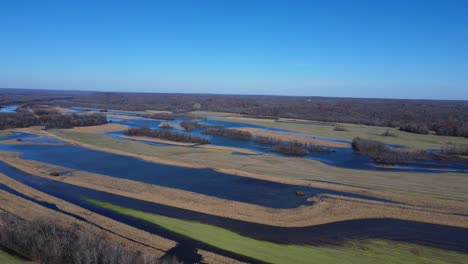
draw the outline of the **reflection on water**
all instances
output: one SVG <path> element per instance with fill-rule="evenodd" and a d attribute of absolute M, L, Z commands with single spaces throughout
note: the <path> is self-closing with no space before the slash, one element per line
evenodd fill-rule
<path fill-rule="evenodd" d="M 271 226 L 240 221 L 167 206 L 124 197 L 108 193 L 88 189 L 29 175 L 10 166 L 0 161 L 0 172 L 33 188 L 77 205 L 94 212 L 168 238 L 185 245 L 219 251 L 210 247 L 163 229 L 153 224 L 98 207 L 89 203 L 84 199 L 95 199 L 143 211 L 180 219 L 200 222 L 225 228 L 241 235 L 261 240 L 284 244 L 335 245 L 352 239 L 379 238 L 398 241 L 404 241 L 464 252 L 468 252 L 468 229 L 390 219 L 371 219 L 346 221 L 320 225 L 311 227 L 289 228 Z"/>
<path fill-rule="evenodd" d="M 167 165 L 149 162 L 136 158 L 92 150 L 76 146 L 52 146 L 30 145 L 0 145 L 0 150 L 13 151 L 21 153 L 24 159 L 30 159 L 57 165 L 69 168 L 107 175 L 113 177 L 127 179 L 173 188 L 184 190 L 230 200 L 249 203 L 276 208 L 292 208 L 308 204 L 307 198 L 320 194 L 332 194 L 358 198 L 382 201 L 386 200 L 367 196 L 318 188 L 291 185 L 237 176 L 216 171 L 212 169 L 198 169 Z M 296 191 L 303 191 L 305 195 L 301 198 L 295 195 Z"/>
<path fill-rule="evenodd" d="M 16 109 L 20 106 L 18 105 L 6 105 L 8 106 L 0 107 L 0 113 L 12 113 L 16 112 Z"/>
<path fill-rule="evenodd" d="M 315 152 L 302 157 L 319 161 L 328 165 L 339 167 L 352 169 L 390 171 L 419 172 L 468 172 L 468 163 L 464 163 L 446 162 L 437 160 L 433 160 L 426 162 L 421 162 L 396 166 L 380 166 L 364 155 L 356 153 L 350 148 L 337 148 L 329 147 L 334 152 Z M 243 140 L 213 135 L 208 135 L 202 134 L 203 129 L 199 128 L 189 132 L 177 130 L 177 131 L 198 136 L 209 139 L 212 145 L 241 148 L 267 154 L 285 157 L 292 157 L 289 155 L 281 154 L 271 150 L 271 145 L 258 143 L 248 140 Z M 336 142 L 349 144 L 349 141 L 339 140 L 302 134 L 278 129 L 273 129 L 258 125 L 254 125 L 236 122 L 231 122 L 209 119 L 199 122 L 205 125 L 220 126 L 228 128 L 248 127 L 285 133 L 308 139 L 314 139 L 332 142 Z M 132 127 L 148 126 L 152 129 L 159 129 L 159 124 L 164 121 L 144 119 L 142 118 L 123 120 L 123 119 L 110 118 L 112 122 L 120 123 Z M 106 133 L 116 139 L 129 140 L 121 137 L 123 131 Z M 140 142 L 155 145 L 168 145 L 166 144 L 156 143 L 148 141 L 139 140 Z M 404 148 L 403 146 L 395 145 L 389 145 L 389 147 L 396 148 Z M 180 122 L 187 119 L 179 119 L 174 122 Z"/>

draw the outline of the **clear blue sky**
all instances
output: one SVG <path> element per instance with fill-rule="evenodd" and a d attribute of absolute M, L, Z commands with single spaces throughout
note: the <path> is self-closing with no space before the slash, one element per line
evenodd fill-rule
<path fill-rule="evenodd" d="M 365 1 L 274 1 L 232 0 L 202 1 L 90 1 L 2 0 L 0 4 L 0 87 L 159 92 L 305 95 L 353 97 L 468 99 L 468 1 L 430 0 L 383 1 L 379 0 Z"/>

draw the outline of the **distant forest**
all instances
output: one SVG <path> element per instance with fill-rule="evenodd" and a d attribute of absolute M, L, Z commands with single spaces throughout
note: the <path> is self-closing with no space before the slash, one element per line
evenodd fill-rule
<path fill-rule="evenodd" d="M 418 100 L 341 98 L 313 97 L 242 95 L 183 94 L 133 93 L 58 91 L 36 90 L 0 89 L 0 105 L 17 104 L 53 103 L 57 105 L 68 107 L 72 106 L 103 109 L 142 110 L 165 110 L 180 113 L 196 110 L 216 111 L 255 116 L 261 118 L 292 118 L 321 121 L 351 123 L 393 127 L 397 127 L 405 131 L 424 134 L 434 130 L 436 134 L 468 137 L 468 101 Z"/>

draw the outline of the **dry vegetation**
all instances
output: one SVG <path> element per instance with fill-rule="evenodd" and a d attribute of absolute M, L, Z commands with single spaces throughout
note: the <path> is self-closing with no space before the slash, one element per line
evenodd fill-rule
<path fill-rule="evenodd" d="M 29 220 L 25 220 L 11 214 L 0 212 L 0 245 L 21 255 L 40 263 L 55 264 L 60 264 L 64 263 L 75 264 L 88 263 L 143 264 L 162 263 L 159 259 L 153 256 L 130 251 L 119 244 L 112 245 L 101 236 L 91 236 L 85 233 L 81 232 L 76 228 L 65 228 L 57 224 L 49 218 L 37 218 Z"/>
<path fill-rule="evenodd" d="M 202 133 L 204 134 L 221 136 L 238 139 L 245 140 L 250 140 L 252 139 L 252 135 L 250 132 L 241 130 L 231 129 L 216 127 L 210 127 L 205 129 Z"/>
<path fill-rule="evenodd" d="M 285 183 L 298 185 L 298 189 L 303 185 L 371 196 L 397 201 L 403 204 L 394 204 L 330 195 L 324 195 L 314 198 L 314 205 L 290 209 L 276 209 L 250 204 L 216 198 L 205 195 L 123 179 L 81 171 L 74 171 L 58 178 L 49 176 L 50 172 L 70 171 L 67 168 L 30 160 L 19 159 L 15 153 L 0 152 L 2 160 L 12 166 L 31 174 L 57 181 L 62 181 L 70 184 L 141 200 L 163 204 L 188 210 L 250 222 L 289 227 L 300 226 L 308 226 L 338 221 L 367 218 L 380 218 L 385 217 L 466 227 L 466 217 L 453 215 L 452 213 L 467 214 L 468 210 L 466 203 L 433 199 L 419 199 L 415 197 L 389 192 L 350 187 L 346 186 L 296 180 L 290 180 Z"/>
<path fill-rule="evenodd" d="M 383 190 L 390 190 L 395 192 L 409 195 L 468 201 L 468 195 L 468 179 L 464 174 L 456 173 L 441 173 L 435 174 L 373 171 L 345 169 L 329 166 L 315 160 L 280 157 L 268 155 L 244 156 L 236 156 L 213 149 L 189 148 L 170 146 L 159 147 L 137 142 L 121 141 L 104 136 L 87 133 L 80 133 L 64 130 L 55 130 L 48 134 L 59 138 L 59 139 L 93 149 L 141 158 L 148 161 L 180 166 L 197 168 L 208 167 L 234 174 L 286 183 L 294 183 L 296 179 L 307 180 L 301 184 L 307 184 L 316 181 L 325 181 L 354 186 L 358 186 Z M 436 185 L 430 184 L 437 181 Z"/>
<path fill-rule="evenodd" d="M 0 113 L 0 129 L 19 128 L 34 126 L 39 125 L 44 126 L 48 129 L 53 128 L 69 128 L 83 126 L 92 126 L 106 124 L 107 122 L 105 115 L 99 114 L 62 114 L 58 112 L 44 109 L 35 110 L 33 114 L 26 110 L 19 110 L 14 113 Z"/>
<path fill-rule="evenodd" d="M 172 131 L 163 129 L 161 130 L 153 130 L 148 127 L 143 127 L 139 128 L 131 128 L 124 131 L 124 136 L 132 136 L 147 137 L 158 138 L 166 140 L 189 143 L 206 144 L 210 144 L 209 140 L 202 137 L 192 135 L 179 132 Z"/>
<path fill-rule="evenodd" d="M 273 121 L 278 118 L 289 118 L 344 123 L 350 123 L 391 127 L 405 127 L 409 124 L 425 127 L 440 135 L 462 136 L 468 137 L 468 103 L 464 101 L 381 99 L 306 97 L 269 96 L 179 94 L 156 94 L 104 92 L 88 92 L 3 89 L 0 95 L 0 104 L 36 104 L 53 102 L 58 105 L 67 107 L 74 106 L 102 109 L 118 109 L 138 111 L 153 110 L 172 112 L 187 112 L 195 110 L 225 112 L 248 115 Z"/>

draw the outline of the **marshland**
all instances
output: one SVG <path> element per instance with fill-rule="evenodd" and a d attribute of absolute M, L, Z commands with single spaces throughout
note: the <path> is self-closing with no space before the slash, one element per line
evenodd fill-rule
<path fill-rule="evenodd" d="M 397 127 L 384 127 L 343 123 L 305 121 L 280 117 L 274 119 L 220 112 L 194 111 L 158 114 L 158 108 L 136 111 L 109 108 L 104 112 L 90 104 L 83 108 L 71 106 L 74 96 L 58 103 L 52 97 L 40 102 L 18 104 L 14 110 L 0 115 L 4 127 L 0 139 L 0 193 L 4 202 L 1 206 L 4 231 L 0 240 L 6 256 L 22 261 L 54 262 L 61 263 L 94 255 L 108 262 L 135 263 L 144 260 L 148 263 L 238 262 L 307 263 L 311 256 L 327 263 L 339 262 L 344 259 L 361 263 L 384 260 L 389 257 L 403 262 L 407 259 L 431 262 L 433 256 L 448 262 L 466 260 L 468 254 L 467 185 L 468 160 L 466 156 L 468 138 L 406 132 Z M 31 236 L 46 240 L 34 234 L 40 230 L 52 230 L 44 234 L 60 237 L 79 249 L 71 255 L 58 244 L 35 243 L 37 250 L 30 251 L 27 245 L 15 244 L 15 237 Z M 64 219 L 46 227 L 47 214 L 36 214 L 36 210 L 53 211 L 54 217 Z M 120 224 L 118 231 L 100 223 L 103 219 Z M 145 233 L 145 240 L 137 239 L 129 230 L 140 230 Z M 62 253 L 52 260 L 47 246 Z M 89 233 L 100 232 L 99 240 L 90 239 Z M 395 248 L 394 253 L 380 254 L 387 247 Z M 23 233 L 14 232 L 15 224 Z"/>
<path fill-rule="evenodd" d="M 256 263 L 307 264 L 468 263 L 468 1 L 342 1 L 282 1 L 55 1 L 0 1 L 0 192 L 0 264 L 157 264 L 227 264 Z"/>

